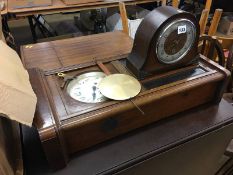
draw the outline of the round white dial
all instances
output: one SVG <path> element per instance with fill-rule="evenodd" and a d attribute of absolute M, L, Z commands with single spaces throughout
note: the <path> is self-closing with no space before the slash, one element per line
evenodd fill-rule
<path fill-rule="evenodd" d="M 107 100 L 107 98 L 102 95 L 99 89 L 99 84 L 102 79 L 107 75 L 101 72 L 88 72 L 90 73 L 85 73 L 76 77 L 76 78 L 69 82 L 68 86 L 67 87 L 67 93 L 74 99 L 82 102 L 91 103 L 95 103 L 102 102 Z"/>
<path fill-rule="evenodd" d="M 179 19 L 167 25 L 161 30 L 159 38 L 156 44 L 156 52 L 158 60 L 166 64 L 171 64 L 176 62 L 182 59 L 187 53 L 191 48 L 195 40 L 196 35 L 196 31 L 195 26 L 190 20 L 186 19 Z"/>

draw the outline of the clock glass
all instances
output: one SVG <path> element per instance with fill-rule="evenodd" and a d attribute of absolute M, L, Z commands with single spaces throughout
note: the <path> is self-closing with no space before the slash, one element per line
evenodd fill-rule
<path fill-rule="evenodd" d="M 89 72 L 87 73 L 81 74 L 71 81 L 69 83 L 67 87 L 67 93 L 74 99 L 82 102 L 91 103 L 95 103 L 102 102 L 107 100 L 107 98 L 102 95 L 99 89 L 99 84 L 102 79 L 107 75 L 102 72 Z"/>
<path fill-rule="evenodd" d="M 193 44 L 195 41 L 196 33 L 196 29 L 194 23 L 187 19 L 178 19 L 166 25 L 165 26 L 161 31 L 159 35 L 159 37 L 156 44 L 156 52 L 158 60 L 163 63 L 168 64 L 176 63 L 177 62 L 183 58 L 191 48 Z"/>

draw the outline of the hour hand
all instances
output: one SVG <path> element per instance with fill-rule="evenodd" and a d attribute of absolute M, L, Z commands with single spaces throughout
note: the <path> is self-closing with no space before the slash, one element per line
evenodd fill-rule
<path fill-rule="evenodd" d="M 93 91 L 92 96 L 93 96 L 93 100 L 95 100 L 96 96 L 96 88 L 97 90 L 96 86 L 94 86 L 92 87 Z"/>
<path fill-rule="evenodd" d="M 95 92 L 91 95 L 93 96 L 93 100 L 97 99 L 96 98 L 96 93 Z"/>

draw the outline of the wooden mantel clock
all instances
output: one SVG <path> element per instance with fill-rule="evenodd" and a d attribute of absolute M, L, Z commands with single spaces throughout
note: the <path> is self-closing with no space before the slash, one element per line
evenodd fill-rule
<path fill-rule="evenodd" d="M 160 73 L 195 63 L 197 63 L 199 56 L 198 51 L 199 29 L 199 25 L 195 17 L 191 14 L 169 6 L 164 7 L 160 7 L 148 14 L 142 22 L 139 27 L 136 34 L 132 51 L 128 59 L 127 65 L 138 78 L 142 79 L 148 76 L 156 73 Z"/>
<path fill-rule="evenodd" d="M 109 47 L 109 41 L 105 40 L 100 42 L 95 39 L 90 43 L 90 38 L 98 35 L 60 41 L 50 42 L 36 45 L 31 49 L 26 47 L 22 50 L 28 49 L 30 54 L 35 55 L 33 49 L 39 47 L 40 52 L 48 53 L 57 52 L 54 56 L 49 55 L 49 64 L 44 66 L 48 70 L 34 69 L 29 69 L 30 79 L 34 90 L 38 98 L 36 114 L 33 125 L 37 128 L 46 155 L 50 165 L 55 169 L 64 167 L 67 163 L 67 158 L 72 154 L 124 133 L 197 106 L 207 103 L 219 102 L 220 101 L 230 75 L 228 71 L 202 55 L 198 53 L 199 26 L 197 21 L 194 16 L 190 14 L 171 7 L 159 7 L 147 15 L 140 25 L 137 31 L 132 51 L 127 58 L 120 56 L 123 54 L 119 52 L 119 56 L 108 58 L 95 58 L 84 55 L 85 51 L 90 49 L 85 47 L 90 47 L 94 52 L 98 52 L 99 47 L 98 42 Z M 140 93 L 129 100 L 122 101 L 109 99 L 105 97 L 103 91 L 99 91 L 99 83 L 107 76 L 106 71 L 112 74 L 127 74 L 135 77 L 140 83 L 141 89 L 138 88 Z M 118 32 L 117 36 L 113 32 L 112 37 L 120 37 L 130 39 L 124 33 Z M 49 65 L 59 65 L 62 63 L 73 63 L 66 67 L 62 65 L 58 68 L 49 67 Z M 78 50 L 84 58 L 86 59 L 79 59 Z M 112 40 L 112 47 L 119 47 Z M 105 33 L 97 36 L 99 40 L 100 38 Z M 59 61 L 56 62 L 56 55 Z M 85 44 L 80 46 L 80 42 Z M 111 81 L 115 85 L 116 81 Z"/>

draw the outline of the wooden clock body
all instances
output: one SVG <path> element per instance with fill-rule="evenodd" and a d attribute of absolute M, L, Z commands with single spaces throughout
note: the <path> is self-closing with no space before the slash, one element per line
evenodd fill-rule
<path fill-rule="evenodd" d="M 131 47 L 131 40 L 127 35 L 121 32 L 108 33 L 81 37 L 65 40 L 35 44 L 32 48 L 22 47 L 22 59 L 26 68 L 37 65 L 40 69 L 29 69 L 30 80 L 38 99 L 37 108 L 33 125 L 37 128 L 43 148 L 50 166 L 54 169 L 58 169 L 63 167 L 67 164 L 69 156 L 72 154 L 133 130 L 157 121 L 206 103 L 215 103 L 220 101 L 230 76 L 229 72 L 209 59 L 197 53 L 197 41 L 199 34 L 199 29 L 197 28 L 196 38 L 191 48 L 184 57 L 177 62 L 172 64 L 165 64 L 159 61 L 154 53 L 155 38 L 158 38 L 158 33 L 163 25 L 177 18 L 188 18 L 198 26 L 193 16 L 170 7 L 162 7 L 148 15 L 139 28 L 137 33 L 132 52 L 127 60 L 123 48 L 118 49 L 122 44 L 126 47 Z M 99 103 L 84 103 L 71 98 L 68 94 L 66 88 L 60 88 L 64 82 L 61 78 L 57 76 L 57 72 L 62 72 L 69 76 L 80 75 L 84 73 L 96 71 L 101 72 L 101 70 L 92 59 L 98 57 L 100 60 L 112 74 L 127 74 L 131 75 L 132 72 L 137 75 L 142 87 L 140 93 L 135 97 L 130 100 L 121 101 L 113 100 L 109 100 Z M 106 57 L 106 53 L 103 53 L 100 47 L 104 48 L 109 47 L 111 57 Z M 145 113 L 143 115 L 133 103 L 134 103 Z M 34 63 L 32 59 L 36 60 Z"/>
<path fill-rule="evenodd" d="M 127 67 L 138 77 L 136 78 L 142 79 L 155 73 L 157 74 L 182 67 L 188 65 L 192 64 L 197 63 L 199 56 L 197 47 L 198 43 L 199 35 L 199 26 L 197 21 L 194 16 L 189 13 L 174 8 L 169 6 L 164 7 L 160 7 L 148 14 L 142 22 L 139 27 L 136 34 L 132 51 L 128 58 L 127 63 Z M 176 20 L 180 20 L 182 19 L 186 19 L 190 21 L 194 24 L 196 30 L 195 33 L 195 38 L 190 49 L 187 52 L 182 59 L 172 64 L 167 64 L 163 63 L 158 59 L 156 51 L 156 45 L 160 36 L 162 30 L 169 24 Z"/>

